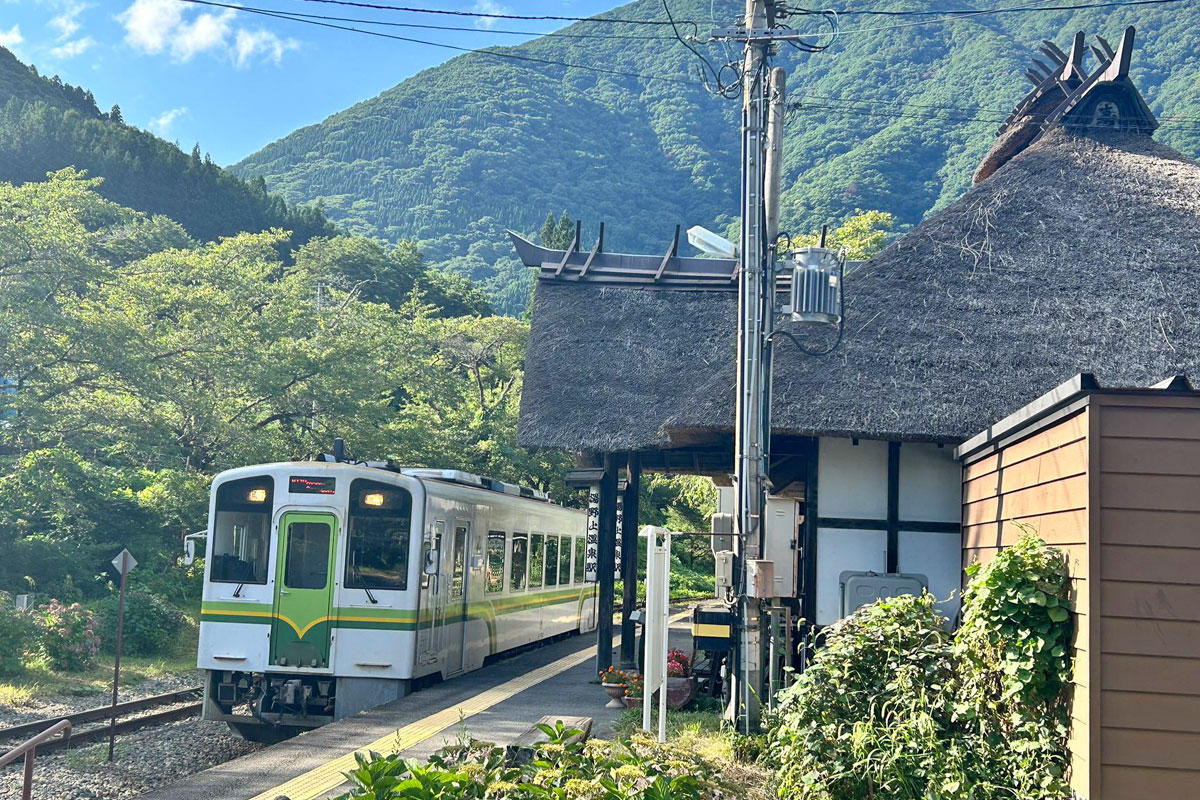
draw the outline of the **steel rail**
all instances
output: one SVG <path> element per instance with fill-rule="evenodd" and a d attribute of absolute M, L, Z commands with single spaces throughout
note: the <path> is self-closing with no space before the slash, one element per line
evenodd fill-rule
<path fill-rule="evenodd" d="M 74 725 L 97 720 L 111 718 L 115 708 L 110 705 L 38 720 L 0 729 L 0 741 L 26 736 L 41 730 L 46 726 L 62 720 L 68 720 Z M 188 688 L 118 703 L 115 709 L 117 716 L 157 706 L 182 702 L 190 699 L 204 691 L 202 686 Z M 75 738 L 79 736 L 77 731 Z"/>

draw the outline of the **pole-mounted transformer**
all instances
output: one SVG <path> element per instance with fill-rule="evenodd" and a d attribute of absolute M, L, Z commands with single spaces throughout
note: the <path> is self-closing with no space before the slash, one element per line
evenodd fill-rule
<path fill-rule="evenodd" d="M 823 247 L 803 247 L 792 253 L 792 281 L 789 312 L 792 323 L 838 325 L 842 320 L 845 259 L 843 252 Z"/>

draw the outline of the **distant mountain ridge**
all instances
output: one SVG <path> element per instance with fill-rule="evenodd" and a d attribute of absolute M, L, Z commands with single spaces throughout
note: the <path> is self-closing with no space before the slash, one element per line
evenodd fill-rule
<path fill-rule="evenodd" d="M 495 297 L 525 282 L 510 300 L 522 302 L 529 278 L 518 268 L 500 232 L 507 226 L 534 232 L 551 209 L 583 218 L 589 242 L 603 219 L 609 249 L 664 251 L 675 223 L 721 225 L 736 213 L 738 184 L 737 102 L 711 98 L 698 84 L 656 81 L 472 54 L 460 56 L 312 126 L 302 128 L 233 165 L 239 175 L 259 176 L 291 202 L 322 201 L 329 217 L 357 232 L 418 239 L 433 261 L 485 283 Z M 802 104 L 789 120 L 783 212 L 786 228 L 800 232 L 840 220 L 856 209 L 891 210 L 902 224 L 913 224 L 963 192 L 999 121 L 1028 89 L 1022 75 L 1043 38 L 1066 46 L 1076 29 L 1114 39 L 1130 23 L 1139 27 L 1133 75 L 1153 109 L 1169 117 L 1200 114 L 1200 9 L 1180 4 L 981 16 L 945 25 L 907 18 L 848 17 L 841 38 L 826 52 L 808 57 L 783 47 L 778 61 L 789 69 L 789 96 Z M 698 60 L 676 41 L 659 39 L 581 39 L 544 37 L 511 49 L 521 54 L 636 73 L 693 78 Z M 1186 121 L 1164 124 L 1157 138 L 1193 156 L 1200 153 L 1200 125 Z M 707 0 L 670 0 L 675 18 L 695 20 L 701 34 L 713 27 Z M 662 19 L 660 0 L 639 0 L 610 12 L 625 18 Z M 566 30 L 577 33 L 632 32 L 627 27 L 579 23 Z M 715 5 L 715 22 L 727 25 L 742 5 L 724 0 Z M 971 7 L 965 0 L 933 0 L 920 9 Z M 912 9 L 912 0 L 881 0 L 871 8 Z M 709 45 L 703 52 L 724 62 L 720 47 Z M 973 0 L 981 9 L 995 6 L 991 0 Z"/>
<path fill-rule="evenodd" d="M 147 213 L 163 214 L 180 223 L 195 239 L 210 240 L 244 231 L 256 232 L 277 226 L 294 232 L 290 245 L 298 246 L 318 235 L 332 234 L 336 231 L 319 208 L 290 206 L 278 195 L 268 193 L 263 180 L 245 180 L 211 162 L 197 147 L 190 155 L 155 135 L 123 123 L 118 110 L 101 113 L 89 91 L 41 76 L 5 49 L 0 47 L 0 181 L 15 183 L 44 180 L 47 173 L 71 166 L 104 179 L 99 193 L 120 204 Z"/>

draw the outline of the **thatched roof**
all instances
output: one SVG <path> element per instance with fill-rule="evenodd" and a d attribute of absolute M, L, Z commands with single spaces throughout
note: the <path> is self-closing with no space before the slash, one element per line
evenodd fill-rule
<path fill-rule="evenodd" d="M 786 339 L 776 348 L 773 422 L 776 433 L 958 442 L 1080 372 L 1091 372 L 1108 385 L 1147 385 L 1174 373 L 1200 374 L 1200 166 L 1141 134 L 1116 135 L 1106 140 L 1078 137 L 1059 129 L 1048 132 L 949 207 L 924 222 L 846 278 L 846 335 L 839 349 L 823 360 L 803 355 Z M 532 446 L 610 451 L 655 449 L 728 436 L 733 426 L 736 295 L 726 292 L 642 290 L 540 280 L 536 291 L 519 429 L 520 442 Z"/>

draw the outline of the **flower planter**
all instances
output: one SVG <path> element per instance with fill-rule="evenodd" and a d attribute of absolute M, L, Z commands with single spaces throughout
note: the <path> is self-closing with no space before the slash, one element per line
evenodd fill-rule
<path fill-rule="evenodd" d="M 678 710 L 684 708 L 693 700 L 696 691 L 697 681 L 695 675 L 686 677 L 667 677 L 667 705 L 669 709 Z"/>
<path fill-rule="evenodd" d="M 629 697 L 627 696 L 623 698 L 624 706 L 629 709 L 642 707 L 643 699 L 642 697 Z"/>
<path fill-rule="evenodd" d="M 626 688 L 624 684 L 618 683 L 601 683 L 602 687 L 604 688 L 610 699 L 605 708 L 619 708 L 623 707 L 622 699 Z"/>

